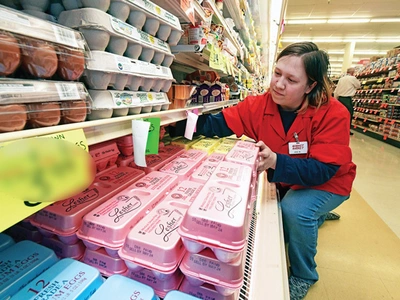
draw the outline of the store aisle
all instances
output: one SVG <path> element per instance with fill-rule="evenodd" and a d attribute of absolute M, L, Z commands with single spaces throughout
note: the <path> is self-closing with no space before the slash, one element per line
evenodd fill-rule
<path fill-rule="evenodd" d="M 351 144 L 355 163 L 358 165 L 358 171 L 352 195 L 337 211 L 342 215 L 341 220 L 327 222 L 320 227 L 317 261 L 320 278 L 319 282 L 312 287 L 305 300 L 365 300 L 400 299 L 400 198 L 400 194 L 396 189 L 400 180 L 400 149 L 390 146 L 359 133 L 355 133 L 351 140 Z"/>

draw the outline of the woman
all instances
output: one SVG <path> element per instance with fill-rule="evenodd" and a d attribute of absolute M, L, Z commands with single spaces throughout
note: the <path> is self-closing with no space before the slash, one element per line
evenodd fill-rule
<path fill-rule="evenodd" d="M 267 171 L 267 177 L 270 182 L 276 182 L 283 193 L 281 203 L 285 240 L 288 245 L 288 254 L 291 267 L 289 281 L 291 300 L 303 299 L 312 284 L 318 280 L 315 260 L 318 232 L 318 228 L 324 221 L 328 213 L 349 198 L 356 167 L 352 160 L 348 131 L 349 115 L 345 107 L 331 96 L 330 82 L 328 78 L 329 59 L 326 53 L 320 50 L 313 42 L 303 42 L 289 45 L 278 56 L 269 91 L 262 95 L 248 97 L 236 106 L 225 109 L 220 114 L 204 116 L 198 120 L 198 133 L 211 136 L 245 135 L 257 141 L 256 145 L 260 147 L 258 172 Z"/>

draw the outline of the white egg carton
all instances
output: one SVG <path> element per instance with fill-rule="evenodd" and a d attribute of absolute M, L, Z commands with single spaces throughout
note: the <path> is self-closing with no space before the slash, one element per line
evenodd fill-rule
<path fill-rule="evenodd" d="M 171 46 L 176 46 L 183 32 L 178 18 L 162 8 L 148 0 L 99 0 L 95 1 L 91 0 L 63 0 L 63 3 L 66 10 L 78 9 L 83 7 L 100 9 L 119 19 L 164 41 L 167 41 Z"/>
<path fill-rule="evenodd" d="M 169 67 L 173 63 L 174 56 L 171 52 L 169 45 L 165 42 L 118 19 L 100 10 L 93 8 L 83 8 L 74 10 L 62 12 L 59 17 L 59 23 L 66 26 L 76 29 L 82 32 L 91 50 L 96 50 L 105 51 L 120 55 L 123 55 L 133 59 L 138 59 L 148 62 Z"/>
<path fill-rule="evenodd" d="M 93 102 L 91 113 L 88 117 L 89 120 L 105 119 L 113 117 L 130 115 L 150 112 L 154 111 L 167 110 L 170 104 L 166 93 L 146 92 L 115 91 L 107 90 L 103 91 L 93 90 L 88 90 Z"/>
<path fill-rule="evenodd" d="M 156 65 L 138 60 L 135 60 L 122 56 L 102 51 L 91 51 L 91 60 L 88 61 L 83 76 L 85 82 L 89 89 L 103 90 L 112 87 L 117 90 L 122 90 L 127 89 L 133 91 L 143 90 L 141 91 L 168 92 L 174 79 L 170 68 Z"/>

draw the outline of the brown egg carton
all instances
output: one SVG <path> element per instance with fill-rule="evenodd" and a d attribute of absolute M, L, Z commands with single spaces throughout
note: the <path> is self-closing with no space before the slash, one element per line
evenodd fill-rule
<path fill-rule="evenodd" d="M 31 79 L 36 78 L 73 81 L 78 79 L 83 73 L 85 66 L 86 59 L 90 56 L 86 42 L 83 36 L 80 32 L 10 9 L 0 5 L 0 13 L 2 17 L 0 24 L 0 76 L 23 78 Z"/>
<path fill-rule="evenodd" d="M 31 80 L 9 79 L 0 79 L 0 132 L 6 132 L 17 131 L 30 128 L 46 127 L 61 124 L 83 122 L 91 111 L 92 101 L 83 83 L 73 82 L 39 81 Z"/>

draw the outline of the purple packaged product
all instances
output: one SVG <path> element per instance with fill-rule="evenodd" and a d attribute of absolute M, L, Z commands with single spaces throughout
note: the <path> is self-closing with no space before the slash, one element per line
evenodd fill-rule
<path fill-rule="evenodd" d="M 210 87 L 210 102 L 217 102 L 222 101 L 222 88 L 220 84 L 216 83 Z"/>
<path fill-rule="evenodd" d="M 210 85 L 206 83 L 203 83 L 199 86 L 198 91 L 198 95 L 197 100 L 198 98 L 198 103 L 202 104 L 203 103 L 209 103 L 210 101 Z"/>

